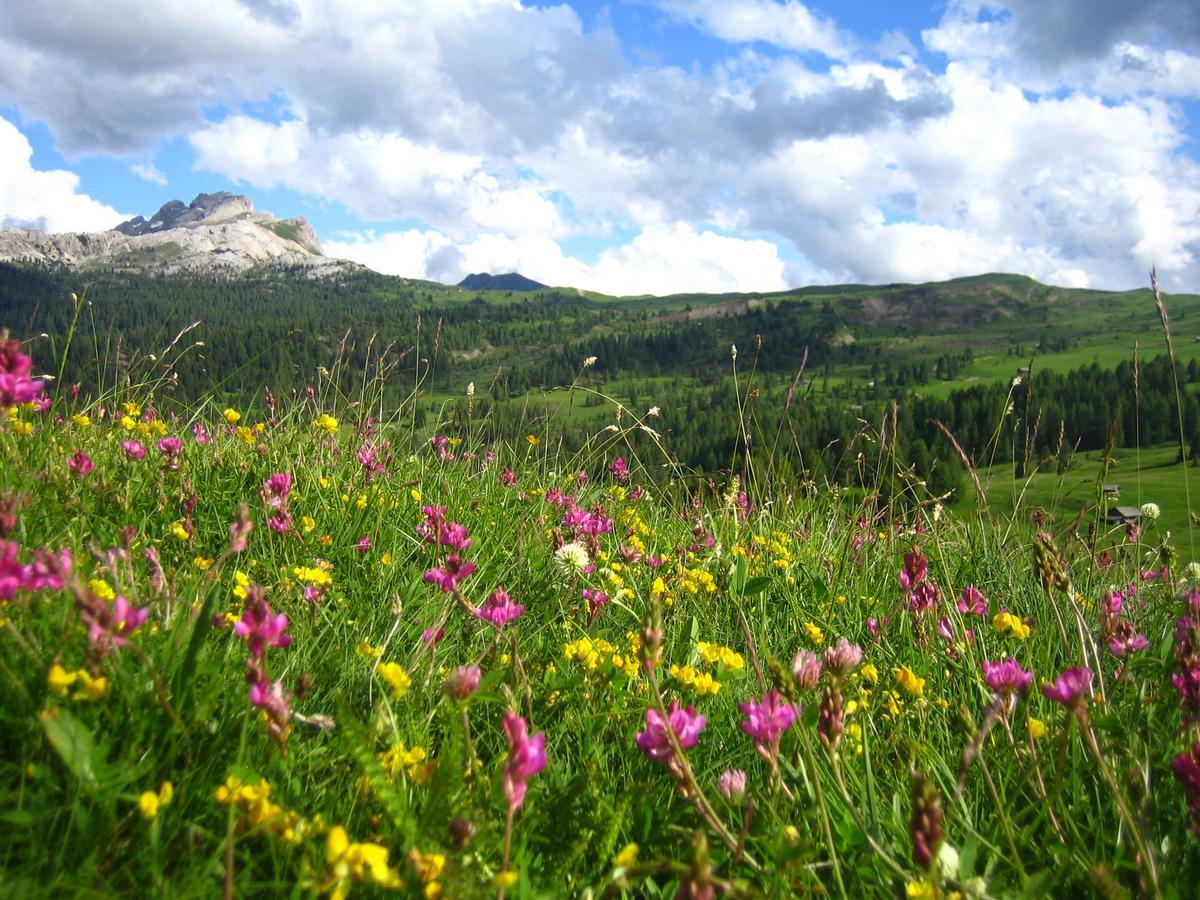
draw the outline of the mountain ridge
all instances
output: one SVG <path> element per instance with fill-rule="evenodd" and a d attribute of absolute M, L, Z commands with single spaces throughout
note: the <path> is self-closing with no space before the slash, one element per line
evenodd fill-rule
<path fill-rule="evenodd" d="M 107 231 L 86 233 L 48 233 L 23 227 L 0 230 L 0 260 L 15 263 L 61 265 L 80 270 L 110 268 L 162 275 L 188 274 L 227 278 L 262 269 L 277 268 L 299 269 L 310 278 L 328 277 L 363 268 L 357 263 L 327 257 L 314 231 L 302 216 L 279 220 L 267 212 L 256 211 L 250 198 L 226 192 L 200 193 L 188 206 L 175 199 L 163 205 L 149 220 L 137 215 Z"/>

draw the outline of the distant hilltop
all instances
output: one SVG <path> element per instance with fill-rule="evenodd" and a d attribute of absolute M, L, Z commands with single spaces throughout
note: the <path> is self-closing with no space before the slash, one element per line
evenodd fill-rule
<path fill-rule="evenodd" d="M 201 193 L 188 206 L 176 199 L 165 204 L 148 220 L 138 215 L 105 232 L 49 234 L 31 229 L 12 228 L 0 231 L 0 261 L 67 266 L 79 270 L 110 268 L 154 274 L 190 274 L 229 277 L 260 269 L 275 268 L 299 269 L 308 277 L 324 277 L 360 267 L 355 263 L 327 258 L 316 235 L 302 216 L 280 220 L 265 212 L 256 212 L 249 198 L 227 192 Z"/>
<path fill-rule="evenodd" d="M 466 276 L 457 286 L 470 291 L 508 291 L 527 292 L 541 290 L 548 286 L 523 276 L 518 273 L 513 272 L 497 275 L 485 273 L 477 273 Z"/>

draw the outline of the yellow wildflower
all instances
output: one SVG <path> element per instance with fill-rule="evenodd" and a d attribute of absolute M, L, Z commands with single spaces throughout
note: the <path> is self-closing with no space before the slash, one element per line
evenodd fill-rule
<path fill-rule="evenodd" d="M 531 446 L 538 446 L 540 443 L 540 438 L 537 436 L 532 434 L 528 434 L 526 439 L 528 444 Z"/>
<path fill-rule="evenodd" d="M 242 417 L 241 413 L 231 408 L 226 408 L 223 413 L 223 416 L 226 422 L 230 425 L 235 425 L 240 421 Z"/>
<path fill-rule="evenodd" d="M 993 626 L 996 631 L 1002 633 L 1007 631 L 1020 640 L 1025 640 L 1030 636 L 1031 630 L 1020 618 L 1008 612 L 1000 612 L 993 617 Z"/>
<path fill-rule="evenodd" d="M 79 413 L 71 415 L 71 421 L 75 424 L 81 427 L 89 427 L 91 424 L 91 420 L 88 415 Z"/>
<path fill-rule="evenodd" d="M 392 688 L 394 699 L 400 699 L 411 685 L 411 679 L 402 666 L 393 662 L 381 663 L 377 670 L 379 674 Z"/>
<path fill-rule="evenodd" d="M 338 420 L 327 413 L 322 413 L 314 422 L 314 426 L 330 434 L 336 433 L 339 426 Z"/>
<path fill-rule="evenodd" d="M 873 684 L 877 682 L 879 676 L 878 671 L 875 665 L 871 663 L 866 663 L 860 668 L 859 673 L 863 679 Z"/>
<path fill-rule="evenodd" d="M 76 700 L 97 700 L 107 692 L 108 682 L 106 677 L 100 676 L 94 678 L 83 668 L 74 673 L 78 680 L 79 687 L 72 698 Z"/>
<path fill-rule="evenodd" d="M 164 781 L 157 792 L 147 791 L 142 793 L 138 801 L 139 810 L 147 820 L 153 820 L 157 816 L 159 809 L 169 803 L 173 795 L 173 784 L 169 781 Z"/>
<path fill-rule="evenodd" d="M 1042 738 L 1047 732 L 1047 728 L 1043 721 L 1033 717 L 1029 717 L 1027 721 L 1027 725 L 1030 736 L 1035 740 Z"/>
<path fill-rule="evenodd" d="M 516 884 L 518 880 L 518 874 L 510 870 L 506 870 L 498 873 L 492 878 L 492 886 L 496 888 L 510 888 Z"/>
<path fill-rule="evenodd" d="M 52 665 L 48 673 L 47 680 L 50 689 L 59 696 L 65 696 L 69 688 L 74 684 L 77 679 L 77 673 L 68 673 L 61 665 L 57 664 Z"/>
<path fill-rule="evenodd" d="M 917 697 L 923 696 L 923 691 L 925 683 L 925 679 L 918 676 L 907 666 L 902 666 L 893 670 L 897 681 L 910 695 Z"/>
<path fill-rule="evenodd" d="M 824 635 L 822 629 L 812 622 L 805 622 L 803 627 L 809 639 L 814 643 L 818 645 L 824 643 Z"/>
<path fill-rule="evenodd" d="M 619 868 L 627 868 L 636 864 L 639 851 L 639 847 L 637 843 L 630 842 L 614 857 L 614 865 Z"/>
<path fill-rule="evenodd" d="M 172 523 L 170 530 L 172 535 L 180 541 L 188 541 L 191 536 L 185 525 L 185 521 L 181 519 Z"/>
<path fill-rule="evenodd" d="M 115 599 L 115 592 L 111 586 L 101 579 L 93 579 L 89 581 L 88 586 L 92 594 L 104 601 L 111 601 Z"/>

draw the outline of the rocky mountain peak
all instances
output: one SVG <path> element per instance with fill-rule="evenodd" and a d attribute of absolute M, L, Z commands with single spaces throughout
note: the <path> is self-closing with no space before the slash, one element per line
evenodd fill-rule
<path fill-rule="evenodd" d="M 115 230 L 131 237 L 154 233 L 168 229 L 206 224 L 214 224 L 253 214 L 253 204 L 247 197 L 226 192 L 200 193 L 187 207 L 180 200 L 171 200 L 164 204 L 150 220 L 137 216 L 118 225 Z"/>

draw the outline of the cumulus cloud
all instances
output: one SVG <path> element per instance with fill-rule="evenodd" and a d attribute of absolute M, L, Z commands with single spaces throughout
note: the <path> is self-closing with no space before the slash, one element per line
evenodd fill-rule
<path fill-rule="evenodd" d="M 793 51 L 815 51 L 833 58 L 846 58 L 856 43 L 853 37 L 838 27 L 834 20 L 816 13 L 797 0 L 658 0 L 659 6 L 675 16 L 721 39 L 732 43 L 765 42 Z"/>
<path fill-rule="evenodd" d="M 1059 283 L 1133 287 L 1156 262 L 1167 287 L 1200 287 L 1200 172 L 1186 138 L 1186 98 L 1200 97 L 1200 6 L 1180 0 L 1128 4 L 1112 0 L 951 0 L 919 49 L 902 33 L 866 47 L 833 19 L 796 0 L 657 0 L 639 12 L 691 26 L 729 45 L 726 57 L 691 67 L 629 61 L 604 17 L 589 28 L 568 5 L 527 6 L 514 0 L 210 0 L 201 18 L 188 0 L 158 0 L 150 17 L 139 0 L 60 0 L 53 18 L 29 4 L 0 4 L 0 99 L 47 123 L 64 151 L 119 154 L 139 177 L 157 177 L 148 160 L 162 136 L 185 135 L 200 171 L 217 173 L 247 191 L 287 189 L 342 207 L 361 223 L 356 234 L 325 241 L 332 251 L 402 274 L 454 281 L 470 271 L 518 269 L 539 280 L 607 291 L 768 289 L 788 280 L 928 280 L 987 270 L 1014 270 Z M 599 241 L 636 236 L 585 261 L 566 254 L 561 241 L 582 236 Z"/>
<path fill-rule="evenodd" d="M 923 33 L 927 46 L 956 60 L 986 65 L 998 76 L 1031 89 L 1048 92 L 1066 88 L 1087 88 L 1111 97 L 1150 91 L 1173 96 L 1200 96 L 1200 7 L 1192 0 L 1148 0 L 1138 4 L 1115 0 L 1057 0 L 1051 4 L 1038 0 L 951 0 L 938 26 Z"/>
<path fill-rule="evenodd" d="M 168 182 L 167 176 L 152 163 L 148 162 L 138 162 L 130 165 L 130 171 L 137 177 L 145 181 L 162 186 L 165 186 Z"/>
<path fill-rule="evenodd" d="M 32 149 L 27 139 L 10 121 L 0 117 L 0 228 L 14 227 L 31 228 L 52 232 L 83 231 L 100 231 L 114 227 L 127 217 L 110 207 L 78 192 L 79 178 L 73 173 L 61 170 L 37 170 L 32 167 Z"/>
<path fill-rule="evenodd" d="M 481 229 L 524 234 L 556 234 L 564 230 L 557 206 L 515 173 L 495 174 L 486 170 L 482 157 L 448 151 L 414 142 L 396 134 L 367 131 L 332 133 L 315 132 L 304 120 L 290 120 L 275 124 L 246 116 L 234 116 L 192 134 L 191 141 L 197 152 L 196 167 L 222 173 L 233 180 L 271 189 L 285 187 L 341 203 L 365 221 L 378 221 L 418 216 L 432 226 L 460 234 Z"/>
<path fill-rule="evenodd" d="M 330 256 L 351 259 L 385 273 L 455 284 L 469 273 L 517 271 L 542 283 L 586 288 L 616 295 L 663 294 L 679 292 L 720 292 L 740 290 L 780 290 L 788 286 L 786 268 L 774 243 L 759 239 L 743 239 L 695 229 L 684 223 L 648 227 L 627 243 L 603 251 L 593 264 L 565 255 L 557 243 L 547 238 L 483 235 L 458 244 L 440 232 L 410 230 L 380 234 L 362 233 L 324 242 Z"/>

